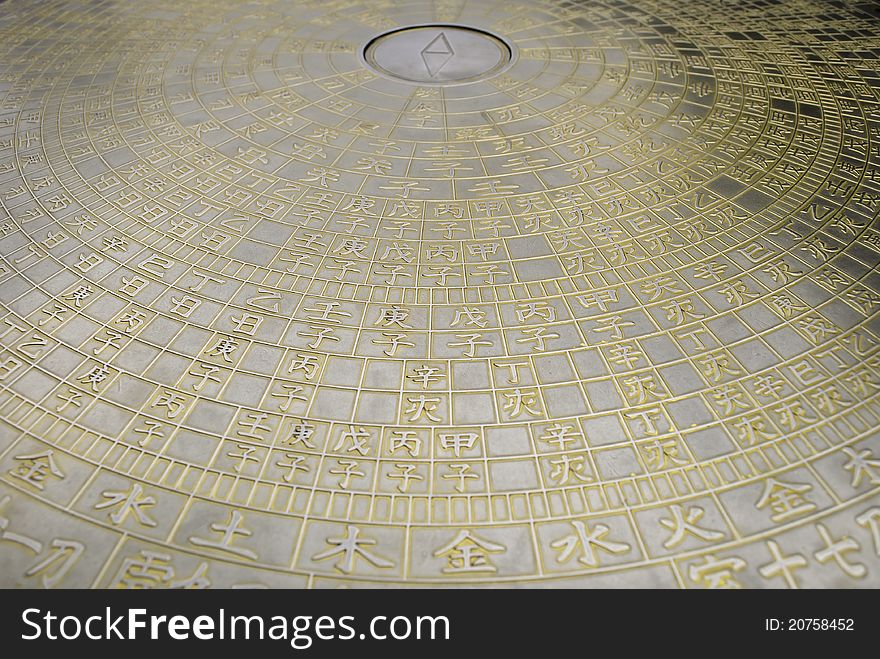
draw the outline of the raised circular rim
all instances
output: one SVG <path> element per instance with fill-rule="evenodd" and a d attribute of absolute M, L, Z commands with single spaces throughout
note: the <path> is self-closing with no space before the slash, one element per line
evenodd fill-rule
<path fill-rule="evenodd" d="M 469 84 L 496 76 L 509 68 L 515 63 L 518 51 L 515 46 L 509 39 L 480 27 L 461 23 L 447 23 L 418 23 L 397 27 L 377 34 L 370 38 L 359 51 L 360 60 L 371 70 L 390 80 L 423 86 L 433 86 L 442 87 Z M 506 50 L 507 58 L 486 71 L 470 77 L 461 79 L 435 82 L 403 77 L 384 68 L 372 57 L 372 52 L 378 43 L 397 33 L 418 29 L 429 29 L 431 28 L 448 28 L 476 32 L 496 42 Z"/>

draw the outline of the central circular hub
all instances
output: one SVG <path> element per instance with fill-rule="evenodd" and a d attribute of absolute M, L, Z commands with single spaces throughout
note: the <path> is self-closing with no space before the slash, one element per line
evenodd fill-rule
<path fill-rule="evenodd" d="M 380 73 L 398 79 L 421 84 L 452 84 L 470 82 L 493 75 L 504 69 L 512 60 L 512 47 L 505 40 L 488 32 L 472 27 L 440 24 L 412 26 L 401 28 L 379 35 L 366 45 L 363 56 L 367 64 Z"/>

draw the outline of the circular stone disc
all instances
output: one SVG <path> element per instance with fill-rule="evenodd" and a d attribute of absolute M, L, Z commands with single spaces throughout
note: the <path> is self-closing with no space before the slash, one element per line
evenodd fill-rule
<path fill-rule="evenodd" d="M 880 24 L 869 2 L 811 2 L 443 0 L 39 2 L 8 0 L 0 18 L 0 585 L 30 587 L 315 587 L 401 585 L 521 585 L 709 587 L 880 586 L 880 166 Z"/>

